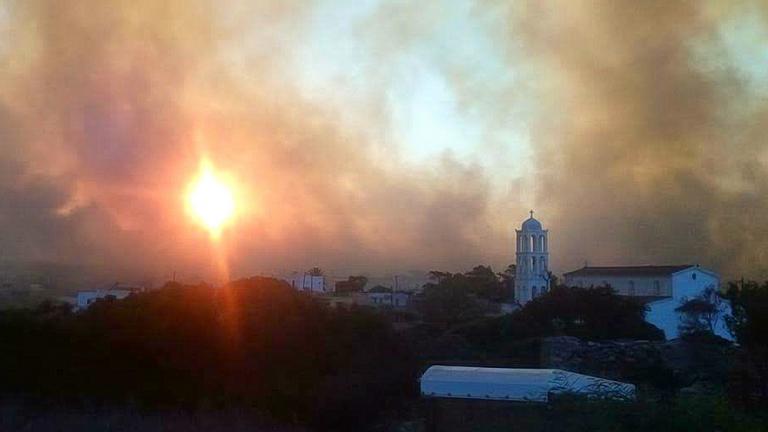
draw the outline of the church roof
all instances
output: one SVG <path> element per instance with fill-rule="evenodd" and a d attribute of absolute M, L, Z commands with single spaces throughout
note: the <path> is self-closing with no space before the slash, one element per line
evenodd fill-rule
<path fill-rule="evenodd" d="M 664 265 L 660 266 L 650 265 L 644 266 L 614 266 L 592 267 L 586 266 L 580 269 L 570 272 L 564 273 L 564 276 L 613 276 L 617 277 L 628 276 L 668 276 L 691 267 L 693 265 Z"/>

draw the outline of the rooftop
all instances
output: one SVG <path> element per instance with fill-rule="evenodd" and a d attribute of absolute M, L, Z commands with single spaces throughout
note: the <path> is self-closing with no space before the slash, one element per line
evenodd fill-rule
<path fill-rule="evenodd" d="M 528 369 L 443 366 L 435 365 L 426 370 L 420 380 L 421 392 L 423 396 L 429 397 L 498 400 L 529 402 L 548 402 L 551 395 L 567 393 L 602 397 L 633 398 L 635 393 L 635 385 L 618 382 L 556 369 Z"/>
<path fill-rule="evenodd" d="M 660 266 L 652 265 L 644 266 L 608 266 L 592 267 L 586 266 L 580 269 L 570 272 L 564 273 L 564 276 L 615 276 L 619 277 L 626 276 L 668 276 L 683 270 L 693 267 L 693 265 L 664 265 Z"/>

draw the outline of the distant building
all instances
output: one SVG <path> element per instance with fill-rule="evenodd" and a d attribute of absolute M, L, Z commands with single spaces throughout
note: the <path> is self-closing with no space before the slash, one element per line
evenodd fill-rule
<path fill-rule="evenodd" d="M 385 290 L 381 289 L 378 290 L 374 289 L 366 293 L 369 305 L 376 306 L 390 306 L 396 308 L 406 308 L 410 306 L 413 293 L 404 291 L 394 291 L 390 288 Z"/>
<path fill-rule="evenodd" d="M 113 298 L 119 300 L 125 299 L 132 294 L 135 293 L 144 291 L 144 287 L 135 286 L 120 284 L 115 284 L 109 287 L 92 290 L 79 291 L 76 296 L 75 303 L 76 310 L 82 310 L 86 309 L 96 301 L 100 299 Z"/>
<path fill-rule="evenodd" d="M 549 264 L 548 241 L 548 230 L 544 230 L 540 222 L 533 218 L 533 211 L 530 211 L 530 218 L 524 221 L 520 230 L 516 230 L 516 266 L 514 284 L 514 300 L 522 306 L 526 303 L 549 290 Z"/>
<path fill-rule="evenodd" d="M 334 285 L 334 292 L 338 294 L 352 293 L 361 292 L 363 291 L 368 281 L 368 278 L 363 276 L 351 276 L 344 280 L 337 280 Z"/>
<path fill-rule="evenodd" d="M 322 294 L 330 292 L 332 291 L 324 275 L 313 275 L 308 273 L 300 274 L 294 273 L 293 275 L 285 279 L 294 289 L 312 294 Z"/>
<path fill-rule="evenodd" d="M 646 314 L 646 321 L 663 330 L 667 339 L 673 339 L 680 336 L 681 314 L 675 310 L 687 301 L 700 296 L 710 287 L 718 291 L 720 284 L 720 276 L 715 272 L 696 265 L 650 265 L 642 266 L 585 267 L 564 274 L 566 286 L 584 287 L 611 286 L 619 295 L 636 297 L 647 303 L 649 310 Z M 732 338 L 721 315 L 716 325 L 715 334 L 728 339 Z M 730 314 L 730 306 L 723 301 L 722 315 Z"/>

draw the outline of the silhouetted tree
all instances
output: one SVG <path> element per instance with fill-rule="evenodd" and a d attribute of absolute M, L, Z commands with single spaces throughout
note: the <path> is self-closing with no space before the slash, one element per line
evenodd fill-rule
<path fill-rule="evenodd" d="M 430 276 L 432 281 L 424 285 L 422 293 L 422 300 L 419 308 L 425 321 L 436 324 L 447 326 L 473 319 L 482 315 L 483 311 L 473 291 L 473 286 L 469 278 L 459 273 L 455 274 L 446 272 L 431 271 Z"/>
<path fill-rule="evenodd" d="M 713 287 L 708 287 L 698 296 L 685 302 L 675 310 L 682 314 L 682 321 L 680 324 L 680 330 L 682 334 L 692 334 L 700 332 L 707 332 L 714 334 L 718 321 L 725 311 L 723 300 L 719 292 Z"/>
<path fill-rule="evenodd" d="M 461 331 L 471 341 L 476 341 L 484 345 L 491 346 L 497 341 L 501 341 L 545 336 L 568 335 L 590 340 L 619 339 L 625 338 L 636 339 L 663 339 L 663 332 L 644 320 L 645 305 L 632 298 L 617 295 L 609 287 L 591 288 L 569 288 L 560 286 L 530 301 L 520 310 L 511 314 L 489 320 L 474 327 L 467 327 Z"/>
<path fill-rule="evenodd" d="M 307 274 L 311 276 L 323 276 L 324 274 L 323 270 L 319 267 L 312 267 L 312 268 L 308 270 Z"/>
<path fill-rule="evenodd" d="M 738 383 L 733 390 L 744 403 L 750 405 L 756 405 L 761 409 L 768 409 L 768 281 L 761 284 L 753 281 L 743 281 L 738 283 L 730 282 L 725 297 L 730 301 L 732 313 L 726 320 L 729 330 L 746 352 L 740 359 L 734 378 Z"/>
<path fill-rule="evenodd" d="M 504 284 L 490 266 L 479 265 L 464 274 L 470 286 L 471 291 L 480 298 L 496 302 L 504 301 L 508 296 Z"/>

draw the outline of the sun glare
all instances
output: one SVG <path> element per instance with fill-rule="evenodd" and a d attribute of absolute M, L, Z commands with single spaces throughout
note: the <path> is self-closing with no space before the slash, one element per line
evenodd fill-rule
<path fill-rule="evenodd" d="M 198 221 L 207 228 L 213 238 L 219 238 L 222 229 L 233 217 L 235 210 L 235 202 L 232 190 L 221 178 L 217 176 L 209 164 L 204 163 L 201 172 L 198 177 L 191 185 L 187 197 L 187 204 L 191 212 Z"/>

